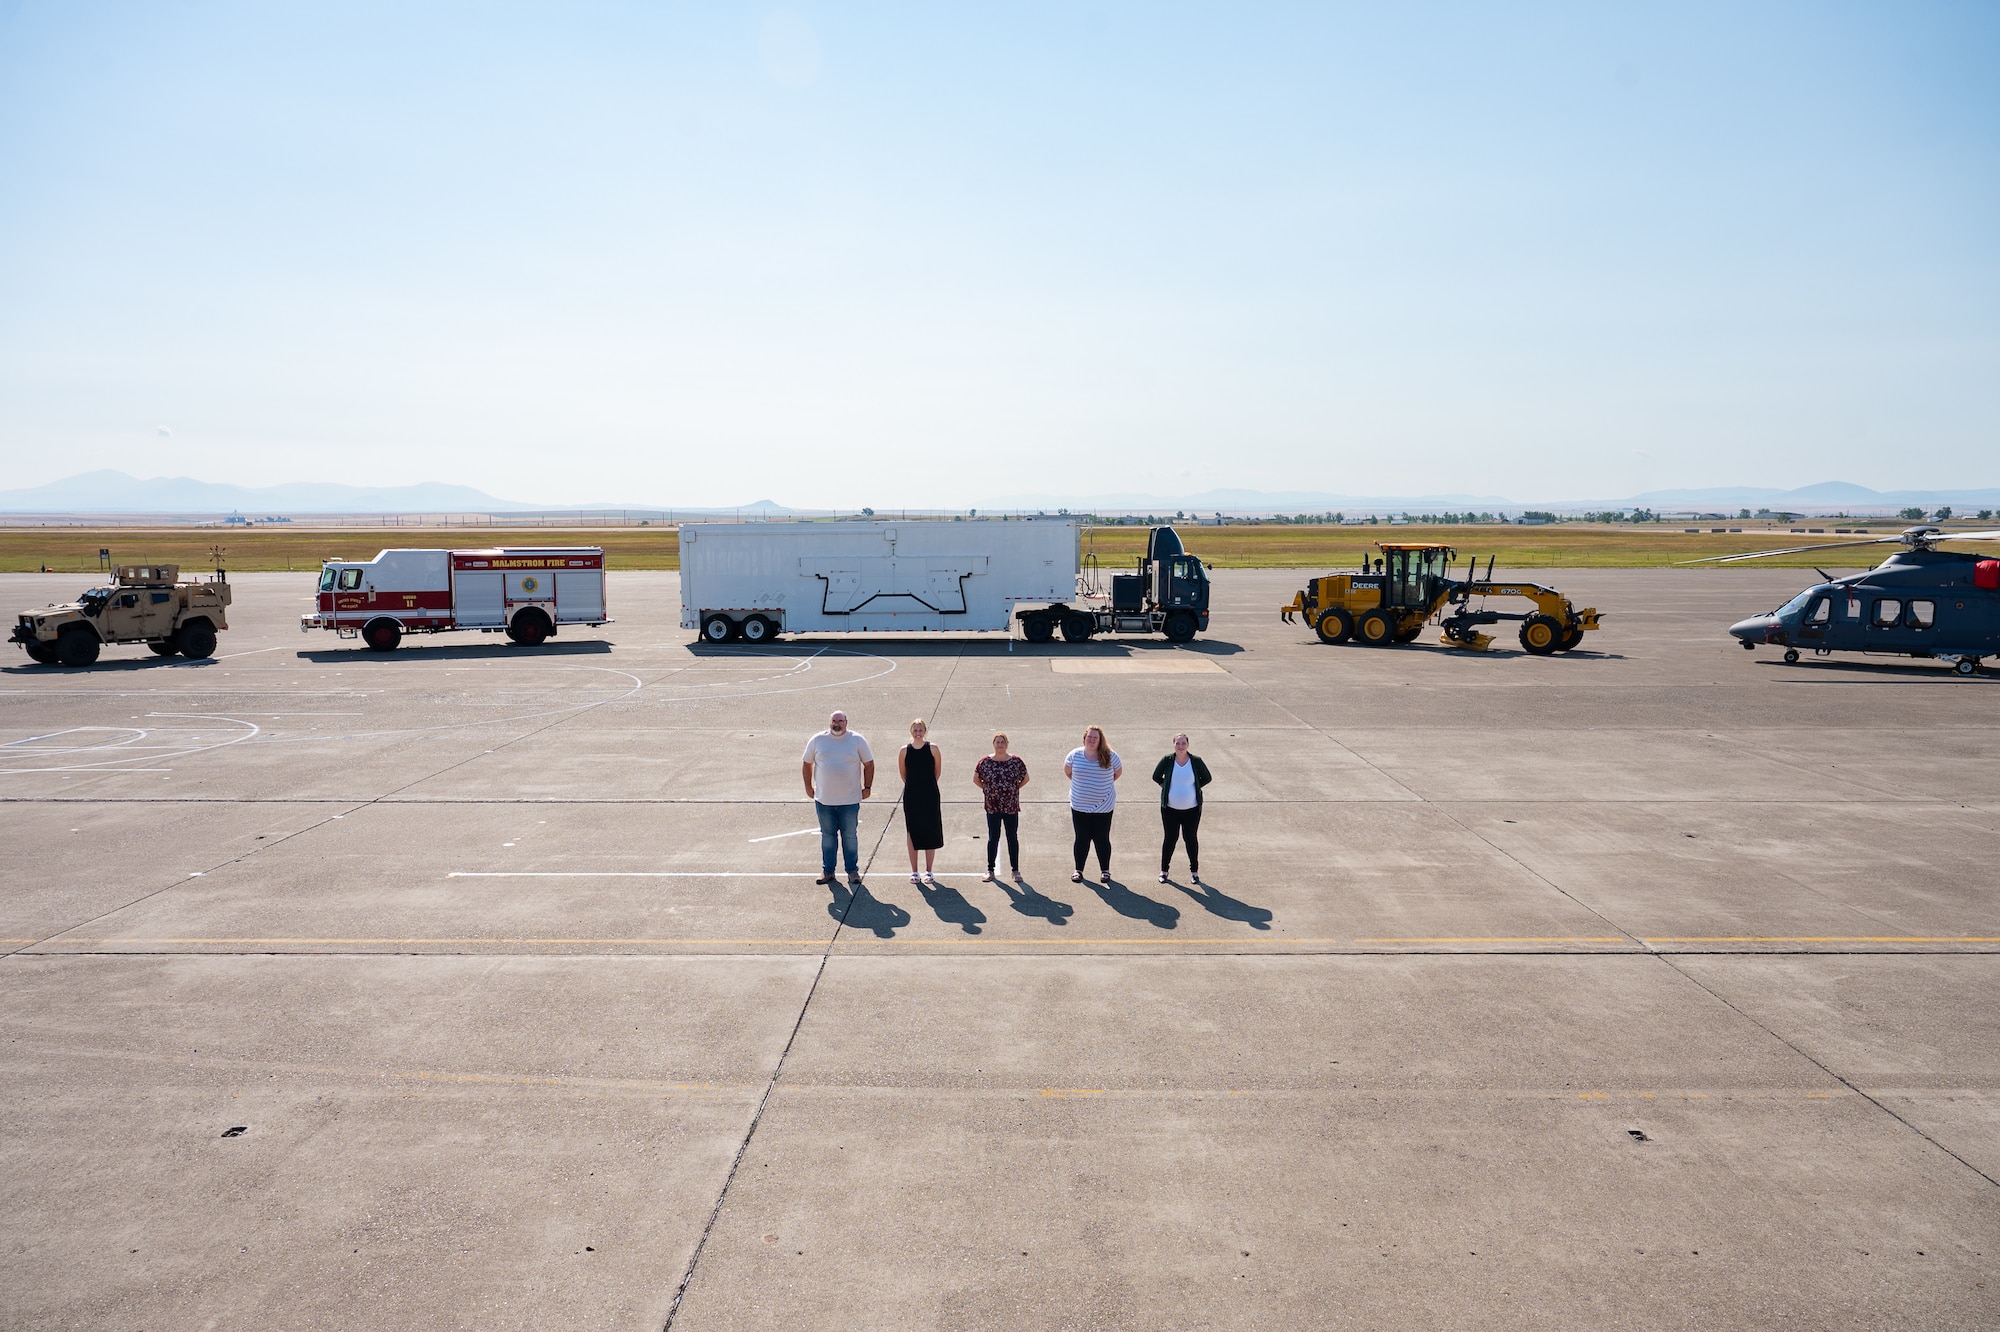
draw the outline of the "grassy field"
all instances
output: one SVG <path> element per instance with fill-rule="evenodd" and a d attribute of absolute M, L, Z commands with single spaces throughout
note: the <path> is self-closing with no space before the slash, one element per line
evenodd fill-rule
<path fill-rule="evenodd" d="M 0 527 L 0 571 L 90 572 L 98 569 L 98 550 L 109 547 L 114 562 L 176 562 L 189 572 L 212 568 L 211 548 L 220 544 L 229 569 L 316 571 L 325 557 L 366 559 L 385 546 L 602 545 L 611 569 L 678 569 L 678 535 L 669 528 L 508 529 L 486 528 L 262 528 L 238 531 L 180 528 Z M 1796 544 L 1841 541 L 1829 521 L 1823 534 L 1794 536 L 1784 529 L 1753 529 L 1739 534 L 1691 533 L 1662 526 L 1619 527 L 1566 524 L 1557 526 L 1357 527 L 1258 526 L 1182 527 L 1181 534 L 1190 549 L 1213 567 L 1349 568 L 1376 541 L 1435 542 L 1455 546 L 1461 555 L 1496 556 L 1496 569 L 1665 566 L 1696 558 Z M 1086 542 L 1104 567 L 1128 565 L 1145 548 L 1146 528 L 1098 527 Z M 1763 560 L 1766 566 L 1869 567 L 1894 547 L 1879 546 Z M 1901 524 L 1876 524 L 1874 535 L 1891 535 Z"/>

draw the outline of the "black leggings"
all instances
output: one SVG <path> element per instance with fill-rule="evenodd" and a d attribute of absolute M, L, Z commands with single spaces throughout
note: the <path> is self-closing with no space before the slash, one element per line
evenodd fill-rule
<path fill-rule="evenodd" d="M 1198 875 L 1199 858 L 1198 831 L 1202 811 L 1200 806 L 1184 810 L 1162 805 L 1161 812 L 1164 836 L 1161 857 L 1161 873 L 1169 872 L 1173 852 L 1178 838 L 1184 837 L 1190 872 Z"/>
<path fill-rule="evenodd" d="M 1018 873 L 1019 863 L 1018 812 L 1002 813 L 988 811 L 986 815 L 987 837 L 986 864 L 989 874 L 995 869 L 999 839 L 1004 828 L 1010 868 Z"/>
<path fill-rule="evenodd" d="M 1083 872 L 1089 849 L 1094 843 L 1101 873 L 1108 874 L 1111 853 L 1110 834 L 1113 812 L 1092 813 L 1071 809 L 1074 832 L 1073 853 L 1076 873 Z"/>

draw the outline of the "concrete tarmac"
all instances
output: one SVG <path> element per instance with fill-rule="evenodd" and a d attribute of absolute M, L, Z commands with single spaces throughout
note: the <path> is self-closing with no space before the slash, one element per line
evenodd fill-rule
<path fill-rule="evenodd" d="M 1897 658 L 1780 662 L 1736 648 L 1722 629 L 1803 585 L 1793 570 L 1538 572 L 1606 621 L 1574 654 L 1533 659 L 1503 636 L 1491 653 L 1325 646 L 1276 615 L 1304 574 L 1222 571 L 1207 636 L 1035 647 L 977 635 L 700 646 L 681 628 L 673 574 L 612 574 L 612 625 L 526 650 L 478 633 L 414 638 L 386 657 L 298 628 L 309 575 L 238 574 L 232 627 L 207 663 L 114 648 L 85 672 L 0 660 L 0 1303 L 5 1328 L 1443 1328 L 1994 1327 L 2000 1310 L 2000 798 L 1989 788 L 2000 681 Z M 837 706 L 872 740 L 882 771 L 860 823 L 866 887 L 823 887 L 798 751 Z M 1071 882 L 1062 758 L 1093 723 L 1124 756 L 1111 884 Z M 945 755 L 946 839 L 935 888 L 909 883 L 894 753 L 919 715 Z M 985 825 L 969 769 L 998 729 L 1026 761 L 1023 885 L 982 882 Z M 1181 854 L 1163 885 L 1152 765 L 1182 728 L 1211 768 L 1198 886 Z M 85 578 L 2 575 L 7 608 L 69 597 Z"/>

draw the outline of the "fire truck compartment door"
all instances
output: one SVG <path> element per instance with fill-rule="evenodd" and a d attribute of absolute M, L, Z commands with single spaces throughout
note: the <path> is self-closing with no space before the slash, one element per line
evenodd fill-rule
<path fill-rule="evenodd" d="M 454 617 L 456 625 L 468 627 L 497 627 L 506 624 L 503 601 L 503 575 L 497 571 L 460 571 L 454 577 Z"/>
<path fill-rule="evenodd" d="M 602 618 L 604 609 L 602 570 L 562 570 L 553 575 L 556 583 L 558 617 L 565 622 L 594 621 Z"/>
<path fill-rule="evenodd" d="M 546 569 L 510 571 L 505 572 L 505 597 L 509 604 L 553 602 L 556 595 L 555 571 Z"/>

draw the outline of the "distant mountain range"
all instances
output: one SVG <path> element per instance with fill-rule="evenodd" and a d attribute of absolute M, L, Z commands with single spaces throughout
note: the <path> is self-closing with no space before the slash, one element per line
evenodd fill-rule
<path fill-rule="evenodd" d="M 208 482 L 184 477 L 141 479 L 120 471 L 106 469 L 84 473 L 28 489 L 0 491 L 0 511 L 20 513 L 241 513 L 247 516 L 268 514 L 388 512 L 483 513 L 517 511 L 531 506 L 492 497 L 472 487 L 437 482 L 384 488 L 326 482 L 306 482 L 260 487 Z"/>
<path fill-rule="evenodd" d="M 1247 489 L 1216 489 L 1174 496 L 1121 493 L 1090 495 L 1020 494 L 984 500 L 981 511 L 1242 512 L 1253 513 L 1519 511 L 1525 508 L 1567 512 L 1637 507 L 1665 510 L 1726 511 L 1744 508 L 1809 513 L 1892 511 L 1908 507 L 2000 508 L 2000 488 L 1878 491 L 1846 482 L 1825 482 L 1793 489 L 1738 487 L 1656 490 L 1619 500 L 1529 499 L 1455 493 L 1403 496 L 1369 496 L 1316 491 L 1267 492 Z M 546 506 L 497 498 L 469 486 L 441 483 L 375 487 L 315 481 L 252 488 L 182 477 L 143 479 L 109 468 L 81 474 L 36 487 L 0 492 L 0 513 L 262 515 L 354 513 L 459 513 L 596 512 L 641 509 L 660 511 L 662 506 L 624 503 Z M 747 505 L 680 508 L 674 512 L 691 516 L 783 516 L 805 512 L 764 499 Z"/>

